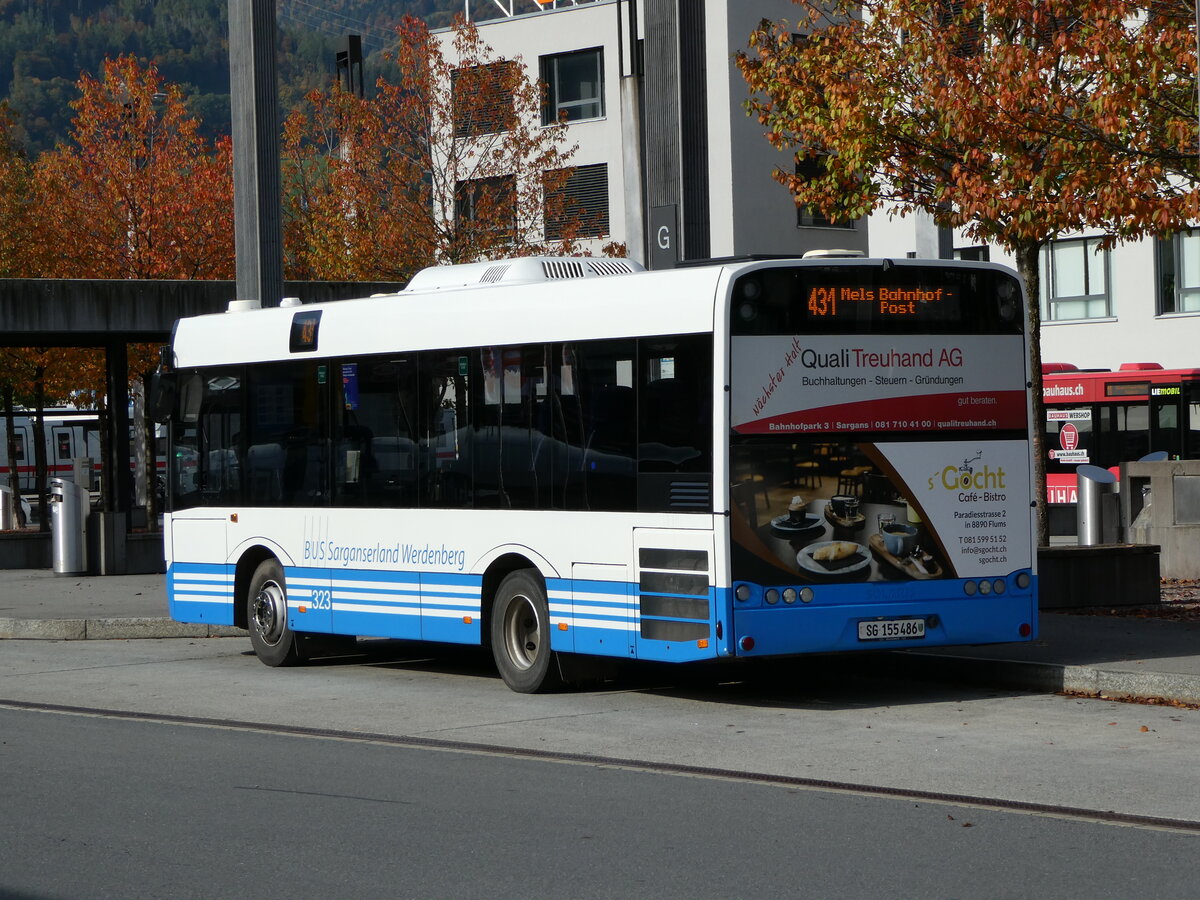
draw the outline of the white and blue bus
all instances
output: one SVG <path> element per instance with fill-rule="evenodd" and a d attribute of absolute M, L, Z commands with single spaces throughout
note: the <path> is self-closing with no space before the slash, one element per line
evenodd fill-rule
<path fill-rule="evenodd" d="M 165 533 L 170 611 L 177 620 L 248 627 L 255 652 L 268 666 L 300 663 L 331 634 L 489 645 L 504 681 L 516 691 L 533 692 L 559 682 L 572 654 L 673 662 L 1029 640 L 1037 626 L 1028 352 L 1022 288 L 1013 271 L 991 264 L 825 257 L 736 261 L 650 273 L 624 260 L 535 258 L 427 269 L 396 295 L 196 317 L 178 322 L 162 381 L 172 451 Z"/>

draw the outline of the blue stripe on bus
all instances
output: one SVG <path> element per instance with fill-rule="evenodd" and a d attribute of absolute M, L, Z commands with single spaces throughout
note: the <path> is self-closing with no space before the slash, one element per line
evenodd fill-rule
<path fill-rule="evenodd" d="M 168 567 L 166 581 L 169 613 L 173 619 L 184 622 L 225 625 L 233 625 L 235 597 L 233 567 L 222 564 L 174 563 Z"/>
<path fill-rule="evenodd" d="M 753 655 L 964 644 L 996 641 L 996 622 L 1008 622 L 1014 641 L 1025 623 L 1036 629 L 1035 589 L 982 598 L 964 596 L 958 580 L 886 586 L 891 597 L 882 601 L 869 584 L 824 585 L 810 604 L 744 607 L 731 599 L 732 589 L 709 588 L 710 624 L 724 620 L 726 632 L 720 641 L 711 633 L 708 647 L 699 647 L 699 640 L 665 641 L 642 639 L 638 584 L 553 578 L 546 580 L 551 626 L 550 644 L 554 650 L 677 661 L 745 654 L 735 646 L 742 636 L 754 637 Z M 324 585 L 331 591 L 333 629 L 339 633 L 473 644 L 481 643 L 481 576 L 443 573 L 393 572 L 295 567 L 285 572 L 294 601 L 309 600 Z M 170 613 L 177 621 L 232 625 L 235 607 L 233 565 L 173 562 L 166 577 Z M 867 618 L 938 617 L 923 640 L 874 643 L 858 641 L 857 623 Z"/>
<path fill-rule="evenodd" d="M 313 603 L 314 593 L 328 587 L 332 610 L 313 622 L 330 622 L 335 633 L 473 644 L 481 643 L 481 575 L 286 567 L 285 576 L 292 607 Z M 547 578 L 552 649 L 630 657 L 640 629 L 638 584 L 627 582 L 578 581 Z M 168 590 L 172 617 L 180 621 L 232 624 L 235 606 L 233 565 L 182 563 L 172 565 L 168 572 Z M 654 642 L 650 658 L 682 660 L 715 656 L 715 646 L 699 649 L 696 642 Z M 710 603 L 721 591 L 710 590 Z M 292 616 L 300 628 L 304 617 Z"/>
<path fill-rule="evenodd" d="M 345 569 L 331 571 L 333 631 L 347 634 L 476 644 L 480 643 L 480 610 L 481 576 L 410 572 L 387 572 Z"/>
<path fill-rule="evenodd" d="M 630 656 L 637 624 L 636 596 L 632 596 L 633 587 L 630 583 L 563 579 L 548 579 L 547 585 L 550 608 L 551 632 L 551 646 L 554 650 L 624 657 Z"/>

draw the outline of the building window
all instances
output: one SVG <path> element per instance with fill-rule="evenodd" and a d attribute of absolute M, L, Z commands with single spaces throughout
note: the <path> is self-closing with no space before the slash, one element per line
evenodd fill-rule
<path fill-rule="evenodd" d="M 1181 233 L 1157 242 L 1159 279 L 1158 312 L 1162 314 L 1200 311 L 1200 230 Z"/>
<path fill-rule="evenodd" d="M 1048 321 L 1073 320 L 1106 317 L 1110 315 L 1109 254 L 1107 250 L 1099 250 L 1100 238 L 1052 241 L 1043 249 L 1040 264 L 1040 288 L 1043 317 Z"/>
<path fill-rule="evenodd" d="M 460 138 L 499 133 L 508 130 L 515 114 L 513 90 L 518 74 L 514 63 L 506 61 L 454 70 L 451 77 L 455 136 Z"/>
<path fill-rule="evenodd" d="M 985 262 L 990 260 L 990 251 L 989 246 L 980 246 L 957 248 L 954 251 L 953 259 L 960 260 Z"/>
<path fill-rule="evenodd" d="M 826 217 L 817 210 L 809 207 L 797 205 L 797 227 L 812 227 L 853 229 L 854 223 L 850 220 L 844 220 L 835 222 Z M 807 181 L 821 177 L 825 172 L 825 166 L 822 156 L 797 159 L 795 166 L 795 173 L 797 178 Z"/>
<path fill-rule="evenodd" d="M 603 56 L 600 48 L 541 57 L 541 78 L 546 86 L 546 95 L 543 110 L 542 125 L 548 125 L 561 121 L 575 121 L 599 118 L 604 115 L 603 94 Z"/>
<path fill-rule="evenodd" d="M 516 183 L 513 174 L 458 182 L 455 189 L 455 223 L 460 232 L 481 232 L 507 234 L 516 239 Z"/>
<path fill-rule="evenodd" d="M 544 214 L 545 236 L 547 240 L 562 240 L 567 237 L 592 238 L 607 236 L 610 232 L 607 164 L 600 164 L 573 167 L 564 181 L 557 179 L 556 188 L 547 187 Z M 562 175 L 562 169 L 553 174 Z"/>

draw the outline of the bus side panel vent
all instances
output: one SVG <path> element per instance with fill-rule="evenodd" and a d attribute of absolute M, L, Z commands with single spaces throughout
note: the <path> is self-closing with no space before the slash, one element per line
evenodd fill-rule
<path fill-rule="evenodd" d="M 670 483 L 668 499 L 668 506 L 673 509 L 693 509 L 706 510 L 711 507 L 710 487 L 707 481 L 700 482 L 692 481 L 674 481 Z"/>
<path fill-rule="evenodd" d="M 582 263 L 574 260 L 557 260 L 549 259 L 542 262 L 543 270 L 547 279 L 576 279 L 585 277 L 585 271 Z"/>
<path fill-rule="evenodd" d="M 643 619 L 640 624 L 640 634 L 643 639 L 652 640 L 681 642 L 701 640 L 709 637 L 709 627 L 707 623 L 684 622 L 653 619 Z"/>
<path fill-rule="evenodd" d="M 712 491 L 710 478 L 697 474 L 674 472 L 639 472 L 637 477 L 638 509 L 643 512 L 691 512 L 695 513 L 710 512 L 712 508 Z"/>
<path fill-rule="evenodd" d="M 490 267 L 486 269 L 480 280 L 484 284 L 490 284 L 500 282 L 511 267 L 509 263 Z"/>
<path fill-rule="evenodd" d="M 710 636 L 710 620 L 714 594 L 709 582 L 709 555 L 705 551 L 658 548 L 642 548 L 639 552 L 639 634 L 645 640 L 682 642 L 704 640 Z"/>
<path fill-rule="evenodd" d="M 588 264 L 593 273 L 599 276 L 603 276 L 629 274 L 634 271 L 633 267 L 625 260 L 610 259 L 612 260 L 591 260 Z"/>

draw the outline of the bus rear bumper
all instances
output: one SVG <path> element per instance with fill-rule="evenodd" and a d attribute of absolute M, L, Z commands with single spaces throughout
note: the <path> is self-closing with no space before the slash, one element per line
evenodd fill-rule
<path fill-rule="evenodd" d="M 732 638 L 733 654 L 745 657 L 980 644 L 1030 641 L 1037 635 L 1037 595 L 1018 594 L 1002 597 L 922 600 L 854 605 L 742 609 L 734 610 Z M 922 632 L 920 637 L 909 637 L 915 632 Z"/>

